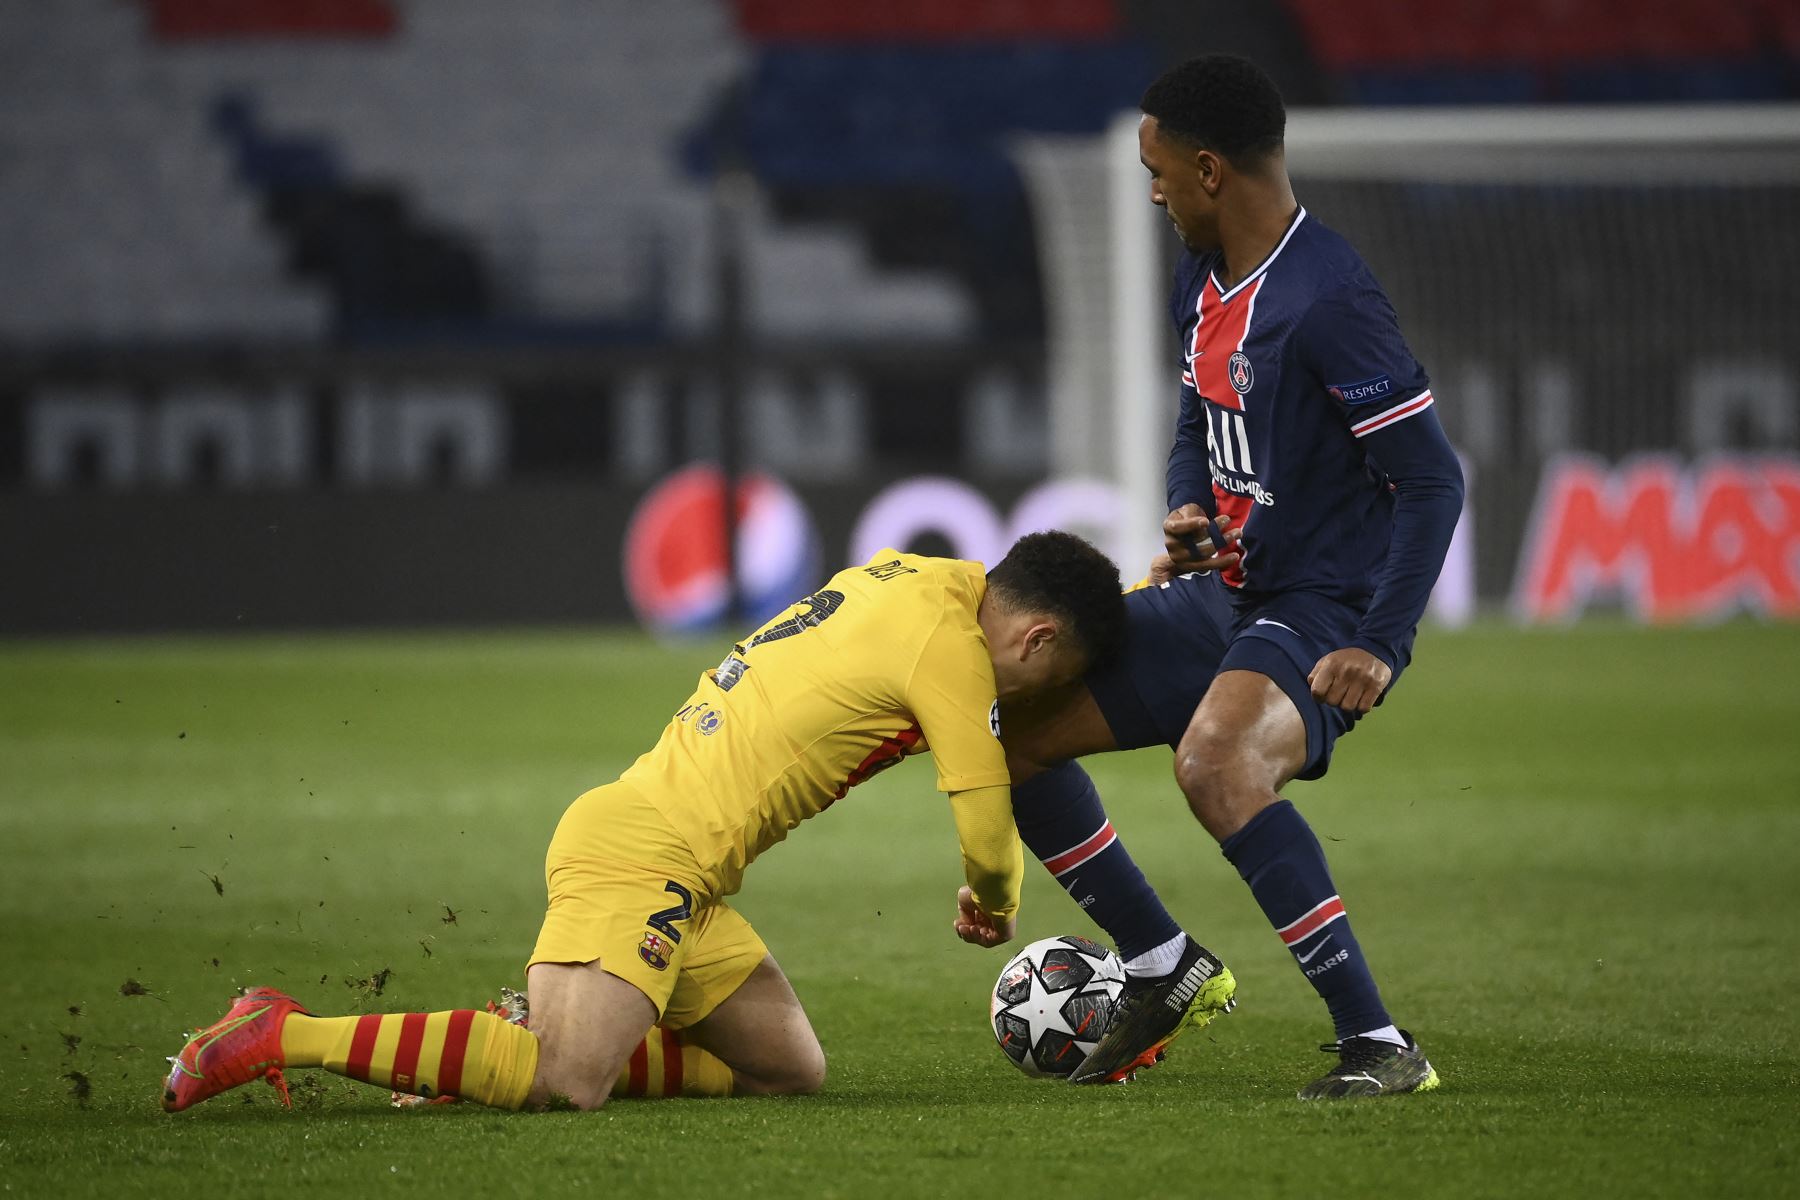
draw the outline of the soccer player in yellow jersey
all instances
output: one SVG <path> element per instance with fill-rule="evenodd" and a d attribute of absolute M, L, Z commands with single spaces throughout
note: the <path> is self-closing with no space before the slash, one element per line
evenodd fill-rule
<path fill-rule="evenodd" d="M 800 1003 L 760 937 L 725 901 L 756 857 L 859 783 L 912 754 L 931 752 L 958 831 L 967 886 L 959 896 L 958 935 L 991 947 L 1013 937 L 1022 869 L 997 718 L 1000 703 L 1067 685 L 1114 652 L 1123 635 L 1124 605 L 1114 564 L 1078 537 L 1053 531 L 1025 536 L 985 578 L 979 564 L 885 551 L 843 572 L 760 628 L 702 676 L 657 743 L 616 781 L 578 797 L 558 824 L 547 857 L 548 912 L 528 966 L 529 1028 L 474 1010 L 320 1018 L 275 989 L 254 988 L 174 1057 L 161 1102 L 174 1112 L 262 1076 L 286 1092 L 283 1067 L 316 1067 L 416 1096 L 459 1097 L 502 1108 L 599 1107 L 611 1095 L 816 1091 L 824 1079 L 824 1057 Z"/>

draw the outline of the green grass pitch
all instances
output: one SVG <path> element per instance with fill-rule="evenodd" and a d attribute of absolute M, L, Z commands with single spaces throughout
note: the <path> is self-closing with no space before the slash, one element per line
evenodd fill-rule
<path fill-rule="evenodd" d="M 1555 632 L 1427 632 L 1419 661 L 1389 705 L 1343 744 L 1330 779 L 1291 792 L 1320 833 L 1393 1012 L 1422 1037 L 1445 1081 L 1434 1095 L 1325 1107 L 1299 1105 L 1292 1091 L 1326 1065 L 1324 1010 L 1172 787 L 1167 751 L 1092 762 L 1120 831 L 1179 917 L 1234 967 L 1241 1007 L 1129 1086 L 1089 1090 L 1024 1079 L 993 1046 L 984 1003 L 1004 954 L 959 944 L 948 929 L 958 869 L 950 818 L 927 763 L 909 764 L 857 791 L 755 866 L 739 899 L 806 1001 L 832 1066 L 817 1098 L 617 1103 L 594 1115 L 390 1110 L 385 1093 L 311 1072 L 290 1114 L 259 1084 L 172 1118 L 155 1105 L 165 1057 L 245 983 L 275 983 L 323 1013 L 475 1006 L 518 979 L 543 906 L 542 853 L 562 807 L 646 748 L 718 646 L 667 650 L 625 633 L 0 643 L 0 1190 L 16 1195 L 449 1194 L 1024 1196 L 1095 1194 L 1258 1196 L 1790 1195 L 1800 1188 L 1800 935 L 1800 628 L 1753 625 L 1646 633 L 1604 623 Z M 1028 875 L 1021 939 L 1092 929 L 1035 866 Z"/>

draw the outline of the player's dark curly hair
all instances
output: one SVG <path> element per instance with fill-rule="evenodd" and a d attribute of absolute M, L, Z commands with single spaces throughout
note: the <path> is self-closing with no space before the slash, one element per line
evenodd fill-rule
<path fill-rule="evenodd" d="M 1140 105 L 1143 112 L 1157 120 L 1159 131 L 1216 153 L 1235 164 L 1252 167 L 1283 147 L 1286 109 L 1275 83 L 1262 69 L 1248 59 L 1228 54 L 1212 54 L 1188 60 L 1164 73 L 1146 90 Z"/>
<path fill-rule="evenodd" d="M 1085 540 L 1066 531 L 1033 532 L 1018 539 L 1003 559 L 987 573 L 989 591 L 1010 608 L 1043 611 L 1061 619 L 1094 666 L 1106 663 L 1116 655 L 1124 640 L 1126 615 L 1118 569 L 1111 559 Z"/>

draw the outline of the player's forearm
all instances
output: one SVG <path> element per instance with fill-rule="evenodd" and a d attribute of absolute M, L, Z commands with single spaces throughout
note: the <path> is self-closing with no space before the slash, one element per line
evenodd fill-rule
<path fill-rule="evenodd" d="M 1427 467 L 1414 466 L 1415 474 L 1395 481 L 1395 509 L 1386 567 L 1353 644 L 1382 658 L 1391 667 L 1397 667 L 1397 647 L 1423 616 L 1452 540 L 1463 503 L 1463 478 L 1454 453 L 1445 441 L 1441 451 Z"/>
<path fill-rule="evenodd" d="M 965 878 L 982 910 L 994 917 L 1005 918 L 1016 914 L 1023 875 L 1023 851 L 1013 818 L 1009 788 L 1002 786 L 961 791 L 950 796 L 964 864 Z"/>
<path fill-rule="evenodd" d="M 1181 416 L 1177 423 L 1175 436 L 1168 458 L 1166 475 L 1167 511 L 1174 511 L 1187 504 L 1198 504 L 1211 513 L 1211 478 L 1207 444 L 1203 419 L 1184 397 Z"/>

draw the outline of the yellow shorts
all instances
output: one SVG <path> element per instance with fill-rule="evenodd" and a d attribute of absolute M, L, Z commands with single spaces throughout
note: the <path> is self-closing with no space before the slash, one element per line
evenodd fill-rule
<path fill-rule="evenodd" d="M 605 970 L 639 988 L 656 1006 L 661 1024 L 678 1030 L 700 1021 L 737 990 L 768 954 L 767 947 L 742 916 L 709 894 L 690 846 L 631 784 L 615 783 L 583 793 L 565 812 L 552 839 L 546 861 L 549 907 L 529 964 L 599 962 Z"/>

